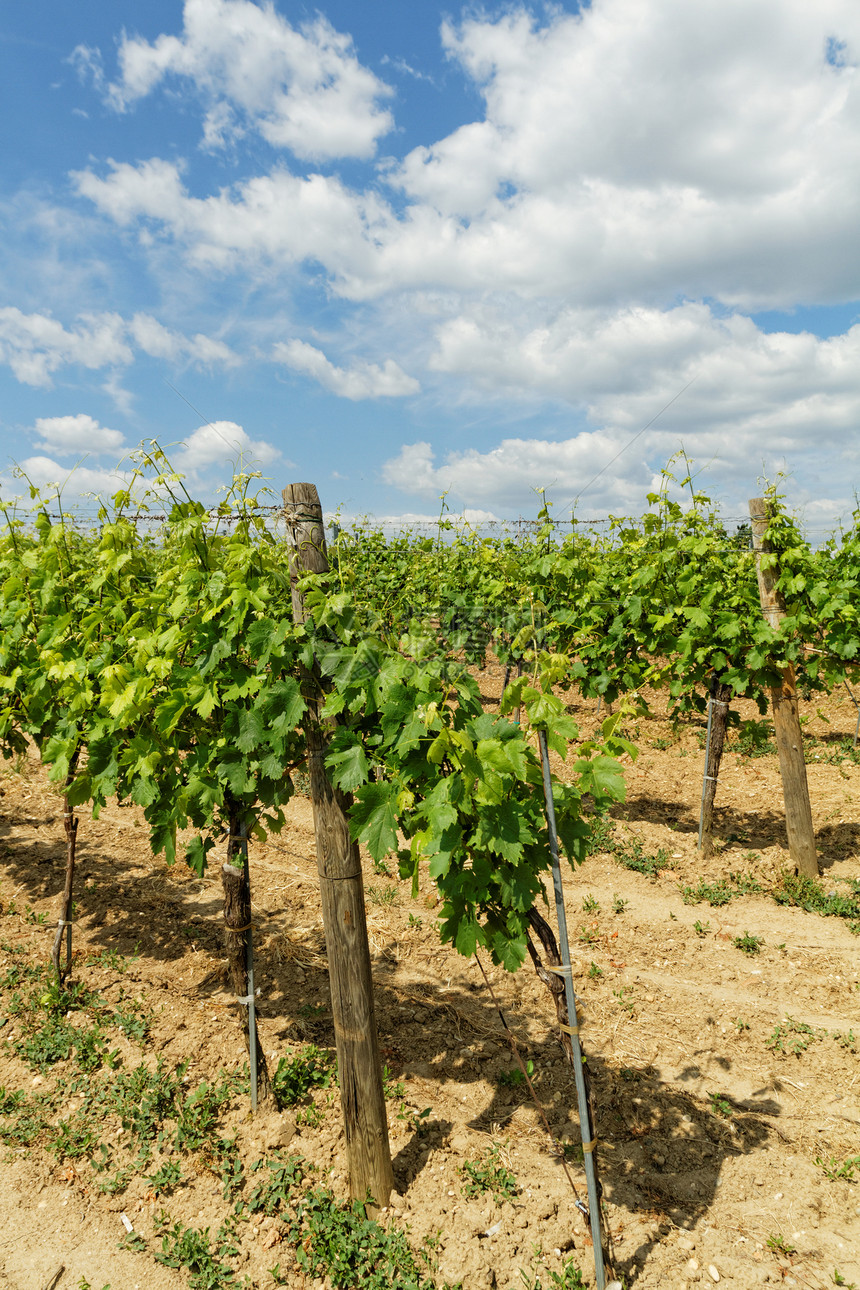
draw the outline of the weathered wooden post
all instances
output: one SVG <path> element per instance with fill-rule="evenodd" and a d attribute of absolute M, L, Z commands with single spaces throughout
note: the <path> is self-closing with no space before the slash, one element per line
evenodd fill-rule
<path fill-rule="evenodd" d="M 375 1019 L 371 968 L 360 857 L 357 844 L 350 840 L 348 814 L 352 799 L 331 784 L 323 767 L 328 738 L 319 712 L 324 700 L 317 667 L 305 673 L 303 691 L 307 708 L 304 723 L 317 852 L 322 910 L 326 940 L 339 1078 L 348 1158 L 351 1196 L 363 1202 L 371 1195 L 374 1203 L 369 1213 L 386 1206 L 394 1185 Z M 294 620 L 303 624 L 308 616 L 297 581 L 304 573 L 328 571 L 322 509 L 315 485 L 296 482 L 283 490 L 285 517 L 291 544 L 290 571 Z"/>
<path fill-rule="evenodd" d="M 792 664 L 787 664 L 782 673 L 782 683 L 771 690 L 773 719 L 783 784 L 788 841 L 791 858 L 799 874 L 806 877 L 817 877 L 819 873 L 798 706 L 795 672 Z M 760 555 L 770 552 L 765 536 L 769 518 L 769 505 L 766 499 L 756 498 L 749 501 L 760 597 L 763 614 L 773 628 L 777 629 L 786 612 L 783 598 L 778 589 L 779 569 L 777 565 L 764 566 Z"/>

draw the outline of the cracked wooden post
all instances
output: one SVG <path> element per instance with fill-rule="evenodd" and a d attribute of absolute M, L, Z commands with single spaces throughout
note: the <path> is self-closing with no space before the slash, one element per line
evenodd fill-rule
<path fill-rule="evenodd" d="M 784 792 L 786 823 L 790 856 L 798 874 L 805 877 L 817 877 L 819 873 L 798 706 L 795 672 L 791 663 L 782 670 L 782 683 L 771 690 L 772 712 Z M 779 566 L 762 567 L 761 554 L 770 552 L 765 536 L 769 518 L 769 505 L 766 499 L 756 498 L 749 501 L 760 597 L 763 614 L 773 628 L 777 630 L 786 612 L 784 601 L 778 589 Z"/>
<path fill-rule="evenodd" d="M 374 1203 L 368 1206 L 369 1215 L 386 1206 L 394 1185 L 375 1019 L 371 967 L 360 856 L 357 844 L 350 840 L 348 815 L 352 799 L 330 783 L 323 766 L 328 737 L 319 713 L 324 700 L 317 667 L 303 675 L 303 692 L 307 708 L 304 721 L 322 908 L 326 942 L 351 1195 L 363 1203 L 370 1194 Z M 296 482 L 283 490 L 285 516 L 291 547 L 290 566 L 294 621 L 304 623 L 308 616 L 297 582 L 304 573 L 328 571 L 322 509 L 315 485 Z"/>

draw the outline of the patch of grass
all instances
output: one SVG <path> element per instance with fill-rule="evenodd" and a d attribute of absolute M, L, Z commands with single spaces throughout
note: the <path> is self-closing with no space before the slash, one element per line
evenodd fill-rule
<path fill-rule="evenodd" d="M 669 854 L 666 848 L 660 847 L 654 855 L 646 855 L 643 842 L 638 839 L 633 839 L 627 844 L 616 844 L 611 850 L 616 861 L 626 869 L 637 872 L 656 880 L 662 870 L 670 869 L 674 867 L 670 859 Z"/>
<path fill-rule="evenodd" d="M 733 937 L 732 943 L 734 947 L 749 955 L 757 955 L 761 950 L 764 944 L 764 938 L 747 932 L 742 936 Z"/>
<path fill-rule="evenodd" d="M 275 1094 L 281 1107 L 299 1107 L 296 1116 L 297 1123 L 310 1124 L 317 1119 L 316 1109 L 311 1100 L 312 1089 L 329 1087 L 336 1076 L 336 1060 L 332 1051 L 320 1049 L 315 1045 L 311 1044 L 306 1046 L 292 1058 L 281 1057 L 273 1079 Z"/>
<path fill-rule="evenodd" d="M 827 1177 L 832 1181 L 841 1180 L 853 1182 L 857 1180 L 856 1175 L 860 1175 L 860 1155 L 848 1157 L 841 1161 L 835 1157 L 828 1158 L 816 1157 L 814 1163 L 822 1169 Z"/>
<path fill-rule="evenodd" d="M 111 1019 L 127 1038 L 132 1039 L 140 1045 L 143 1045 L 149 1032 L 150 1020 L 147 1016 L 137 1009 L 132 1008 L 125 1011 L 117 1010 L 113 1013 Z"/>
<path fill-rule="evenodd" d="M 832 1032 L 832 1037 L 842 1048 L 851 1053 L 856 1053 L 858 1050 L 858 1040 L 853 1031 L 849 1029 L 848 1033 L 836 1032 Z"/>
<path fill-rule="evenodd" d="M 603 970 L 594 962 L 592 961 L 588 970 L 588 977 L 593 980 L 601 978 L 604 974 Z"/>
<path fill-rule="evenodd" d="M 710 932 L 710 923 L 708 919 L 704 924 L 700 920 L 696 920 L 693 925 L 694 930 L 699 937 L 704 937 Z"/>
<path fill-rule="evenodd" d="M 816 1030 L 808 1024 L 787 1017 L 778 1024 L 767 1041 L 766 1047 L 775 1052 L 798 1055 L 807 1050 L 813 1040 L 820 1039 L 823 1032 Z"/>
<path fill-rule="evenodd" d="M 792 1246 L 781 1233 L 773 1233 L 766 1239 L 767 1248 L 773 1252 L 788 1258 L 797 1252 L 796 1247 Z"/>
<path fill-rule="evenodd" d="M 87 966 L 101 967 L 124 974 L 130 965 L 137 961 L 140 957 L 137 951 L 139 947 L 136 945 L 131 955 L 125 956 L 114 950 L 106 949 L 91 955 L 85 961 Z"/>
<path fill-rule="evenodd" d="M 389 884 L 383 887 L 375 884 L 369 884 L 366 889 L 368 898 L 374 903 L 382 906 L 389 907 L 399 903 L 399 892 L 397 886 L 393 884 Z"/>
<path fill-rule="evenodd" d="M 720 907 L 730 902 L 736 893 L 732 891 L 726 880 L 721 879 L 714 883 L 708 883 L 702 879 L 695 887 L 681 884 L 680 890 L 684 904 L 691 905 L 706 901 L 713 907 Z"/>
<path fill-rule="evenodd" d="M 730 1118 L 734 1113 L 734 1107 L 730 1099 L 723 1095 L 713 1093 L 708 1094 L 710 1104 L 710 1108 L 713 1114 L 726 1118 Z"/>
<path fill-rule="evenodd" d="M 180 1161 L 168 1160 L 149 1176 L 148 1180 L 156 1194 L 168 1194 L 177 1188 L 183 1179 Z"/>
<path fill-rule="evenodd" d="M 617 915 L 623 914 L 629 903 L 628 899 L 623 899 L 617 894 L 613 894 L 612 905 L 612 912 Z"/>
<path fill-rule="evenodd" d="M 389 1067 L 384 1064 L 382 1072 L 382 1083 L 384 1096 L 386 1100 L 398 1100 L 402 1101 L 406 1095 L 406 1087 L 402 1080 L 395 1081 Z"/>
<path fill-rule="evenodd" d="M 525 1084 L 526 1078 L 521 1069 L 517 1067 L 509 1071 L 504 1071 L 499 1075 L 498 1082 L 500 1087 L 505 1087 L 514 1088 Z M 526 1071 L 529 1078 L 531 1078 L 535 1069 L 533 1061 L 530 1059 L 525 1062 Z"/>
<path fill-rule="evenodd" d="M 632 1018 L 635 1014 L 635 1001 L 631 998 L 626 996 L 624 988 L 613 992 L 613 996 L 616 1000 L 619 1007 L 625 1011 Z"/>
<path fill-rule="evenodd" d="M 835 892 L 826 892 L 818 880 L 784 872 L 772 894 L 778 904 L 794 906 L 825 916 L 835 916 L 849 920 L 850 931 L 860 935 L 860 890 L 854 889 L 850 895 L 841 895 Z"/>
<path fill-rule="evenodd" d="M 508 1167 L 502 1155 L 502 1148 L 499 1143 L 495 1143 L 476 1161 L 463 1163 L 460 1172 L 464 1180 L 463 1193 L 468 1197 L 489 1194 L 493 1196 L 498 1203 L 515 1197 L 520 1190 L 515 1176 Z"/>
<path fill-rule="evenodd" d="M 846 761 L 856 765 L 860 765 L 860 747 L 853 747 L 853 737 L 849 735 L 844 736 L 836 740 L 822 740 L 814 736 L 804 735 L 804 743 L 805 761 L 813 761 L 822 764 L 840 764 Z"/>
<path fill-rule="evenodd" d="M 519 1273 L 521 1283 L 525 1290 L 546 1290 L 550 1287 L 560 1290 L 586 1290 L 586 1283 L 582 1278 L 582 1273 L 575 1265 L 573 1260 L 569 1259 L 564 1262 L 561 1272 L 542 1269 L 531 1274 L 521 1269 Z M 547 1283 L 541 1279 L 545 1276 L 550 1277 Z"/>
<path fill-rule="evenodd" d="M 741 723 L 738 733 L 729 745 L 730 750 L 747 759 L 753 759 L 769 755 L 775 754 L 777 750 L 773 737 L 773 727 L 769 722 L 756 720 L 748 720 Z"/>
<path fill-rule="evenodd" d="M 210 1250 L 209 1229 L 200 1230 L 184 1226 L 177 1221 L 163 1234 L 161 1250 L 154 1253 L 156 1261 L 167 1267 L 186 1270 L 190 1275 L 188 1284 L 194 1290 L 216 1290 L 220 1287 L 230 1287 L 238 1285 L 231 1267 L 220 1261 L 219 1255 L 231 1253 L 223 1248 L 226 1244 L 229 1248 L 229 1234 L 223 1226 L 219 1231 L 219 1248 L 214 1252 Z"/>
<path fill-rule="evenodd" d="M 734 886 L 738 895 L 759 894 L 765 893 L 766 889 L 757 879 L 754 875 L 730 872 L 729 879 Z"/>
<path fill-rule="evenodd" d="M 598 927 L 588 927 L 583 924 L 580 927 L 577 939 L 580 943 L 591 945 L 596 944 L 600 939 L 600 933 Z"/>
<path fill-rule="evenodd" d="M 589 893 L 582 901 L 582 911 L 586 913 L 595 914 L 599 914 L 600 910 L 600 906 L 599 903 L 593 895 Z"/>

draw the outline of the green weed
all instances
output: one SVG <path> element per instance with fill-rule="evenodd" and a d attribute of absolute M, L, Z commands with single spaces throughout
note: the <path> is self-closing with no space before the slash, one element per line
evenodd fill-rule
<path fill-rule="evenodd" d="M 613 992 L 613 996 L 616 1000 L 619 1007 L 623 1009 L 632 1018 L 635 1014 L 635 1001 L 631 998 L 627 996 L 623 988 Z"/>
<path fill-rule="evenodd" d="M 498 1082 L 501 1087 L 508 1087 L 513 1088 L 522 1085 L 526 1082 L 526 1076 L 520 1068 L 515 1068 L 509 1071 L 504 1071 L 499 1075 Z M 534 1062 L 529 1059 L 525 1064 L 527 1074 L 530 1079 L 534 1073 Z"/>
<path fill-rule="evenodd" d="M 176 1189 L 182 1181 L 182 1173 L 181 1164 L 177 1161 L 168 1160 L 157 1169 L 154 1173 L 150 1175 L 148 1180 L 156 1194 L 169 1193 Z"/>
<path fill-rule="evenodd" d="M 782 874 L 779 883 L 773 891 L 773 897 L 779 904 L 795 906 L 825 916 L 835 916 L 854 921 L 849 921 L 850 930 L 860 934 L 860 891 L 854 891 L 849 895 L 843 895 L 833 892 L 827 893 L 816 879 L 786 873 Z"/>
<path fill-rule="evenodd" d="M 787 1017 L 777 1025 L 767 1042 L 765 1046 L 775 1052 L 798 1055 L 807 1049 L 813 1040 L 821 1038 L 822 1033 L 805 1023 Z"/>
<path fill-rule="evenodd" d="M 726 1118 L 730 1118 L 734 1113 L 734 1108 L 730 1100 L 725 1096 L 710 1092 L 709 1097 L 711 1111 L 716 1115 Z"/>
<path fill-rule="evenodd" d="M 291 1058 L 284 1057 L 280 1059 L 273 1080 L 275 1094 L 281 1107 L 299 1107 L 296 1117 L 298 1123 L 309 1124 L 316 1121 L 318 1117 L 310 1097 L 313 1088 L 328 1088 L 336 1076 L 336 1061 L 333 1053 L 310 1044 L 304 1047 L 299 1054 Z"/>
<path fill-rule="evenodd" d="M 720 879 L 716 883 L 710 884 L 702 880 L 694 887 L 687 885 L 681 885 L 680 890 L 684 903 L 690 905 L 706 901 L 713 907 L 720 907 L 730 902 L 735 894 L 724 879 Z"/>
<path fill-rule="evenodd" d="M 670 869 L 674 867 L 670 859 L 668 851 L 664 848 L 660 847 L 654 855 L 646 855 L 643 843 L 638 839 L 633 838 L 627 845 L 619 844 L 611 849 L 615 860 L 626 869 L 637 872 L 656 880 L 662 870 Z"/>
<path fill-rule="evenodd" d="M 733 938 L 732 943 L 734 947 L 749 955 L 755 955 L 759 953 L 765 941 L 762 937 L 745 932 L 744 936 L 738 936 Z"/>
<path fill-rule="evenodd" d="M 829 1179 L 834 1181 L 838 1180 L 855 1181 L 855 1175 L 860 1174 L 860 1155 L 852 1157 L 847 1157 L 841 1161 L 834 1157 L 827 1158 L 816 1157 L 814 1163 L 821 1168 Z"/>
<path fill-rule="evenodd" d="M 502 1156 L 502 1147 L 495 1142 L 477 1161 L 465 1162 L 460 1170 L 461 1176 L 464 1180 L 463 1193 L 469 1197 L 490 1193 L 500 1204 L 503 1200 L 512 1199 L 519 1193 L 519 1186 L 515 1176 L 507 1166 Z"/>
<path fill-rule="evenodd" d="M 772 738 L 773 728 L 767 721 L 749 720 L 741 723 L 739 731 L 737 735 L 730 745 L 731 750 L 748 759 L 758 758 L 776 753 L 776 745 Z"/>
<path fill-rule="evenodd" d="M 773 1252 L 788 1258 L 797 1252 L 796 1247 L 792 1246 L 781 1233 L 773 1233 L 766 1239 L 767 1248 Z"/>

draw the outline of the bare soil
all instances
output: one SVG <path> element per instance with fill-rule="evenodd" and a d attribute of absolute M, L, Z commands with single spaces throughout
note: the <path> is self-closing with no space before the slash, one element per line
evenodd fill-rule
<path fill-rule="evenodd" d="M 843 920 L 776 904 L 769 891 L 789 865 L 777 758 L 725 754 L 717 798 L 717 852 L 707 863 L 696 858 L 703 725 L 675 733 L 659 714 L 630 731 L 642 754 L 627 770 L 628 799 L 614 814 L 611 843 L 566 880 L 567 912 L 599 1140 L 598 1155 L 617 1275 L 639 1290 L 724 1282 L 744 1289 L 768 1283 L 817 1287 L 860 1282 L 860 1159 L 851 1179 L 830 1176 L 860 1151 L 860 940 Z M 483 963 L 523 1059 L 533 1063 L 535 1086 L 553 1137 L 517 1077 L 512 1048 L 479 967 L 439 943 L 433 892 L 427 883 L 414 903 L 407 887 L 364 860 L 380 1044 L 390 1075 L 389 1119 L 397 1192 L 381 1221 L 406 1225 L 416 1246 L 428 1238 L 437 1249 L 437 1280 L 461 1281 L 465 1290 L 543 1284 L 571 1258 L 593 1285 L 592 1245 L 559 1158 L 559 1143 L 579 1141 L 573 1073 L 563 1060 L 548 994 L 528 964 L 514 977 Z M 97 821 L 80 821 L 74 977 L 112 1000 L 134 997 L 153 1018 L 145 1049 L 126 1039 L 122 1062 L 189 1060 L 190 1087 L 246 1062 L 222 968 L 218 864 L 202 879 L 150 856 L 141 812 L 112 802 Z M 140 1175 L 120 1194 L 103 1194 L 87 1161 L 68 1164 L 41 1148 L 10 1145 L 0 1164 L 0 1287 L 42 1290 L 62 1264 L 57 1289 L 153 1290 L 187 1285 L 187 1275 L 119 1246 L 125 1216 L 151 1244 L 156 1211 L 167 1207 L 171 1220 L 215 1231 L 230 1207 L 204 1161 L 165 1202 Z M 307 1044 L 332 1046 L 325 947 L 318 900 L 310 803 L 296 797 L 280 839 L 251 849 L 261 1036 L 271 1069 Z M 49 959 L 64 866 L 62 805 L 35 759 L 0 774 L 0 970 Z M 807 704 L 809 780 L 824 888 L 847 893 L 846 880 L 860 879 L 860 765 L 829 760 L 840 738 L 853 736 L 856 712 L 847 695 Z M 255 1121 L 240 1102 L 225 1111 L 245 1167 L 278 1147 L 304 1156 L 339 1196 L 348 1194 L 337 1091 L 316 1091 L 321 1123 L 299 1126 L 286 1114 Z M 252 1287 L 269 1287 L 274 1263 L 294 1286 L 329 1284 L 304 1278 L 274 1218 L 243 1225 L 233 1265 Z M 519 1186 L 513 1200 L 464 1196 L 461 1169 L 494 1145 Z M 0 1083 L 9 1093 L 51 1083 L 66 1062 L 40 1076 L 14 1053 L 19 1024 L 13 1015 L 0 1032 Z M 762 889 L 720 906 L 685 903 L 681 889 L 731 875 L 755 878 Z M 622 867 L 616 855 L 637 846 L 664 866 L 654 879 Z M 595 727 L 595 707 L 571 696 L 571 708 L 585 732 Z M 490 670 L 478 674 L 489 705 L 499 695 L 500 677 Z M 763 940 L 758 953 L 744 953 L 732 941 L 748 934 Z M 109 967 L 104 950 L 130 958 L 124 973 Z M 571 1146 L 573 1178 L 582 1197 L 586 1182 Z M 802 1050 L 780 1052 L 778 1029 Z M 0 1022 L 11 995 L 0 993 Z M 759 715 L 741 702 L 744 719 Z"/>

